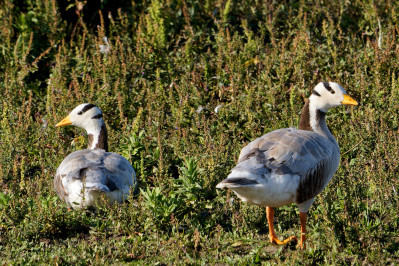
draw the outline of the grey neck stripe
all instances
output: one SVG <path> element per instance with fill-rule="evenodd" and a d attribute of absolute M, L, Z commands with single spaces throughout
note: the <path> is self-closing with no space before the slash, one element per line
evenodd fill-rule
<path fill-rule="evenodd" d="M 316 120 L 319 125 L 320 121 L 325 121 L 325 119 L 326 113 L 320 110 L 316 110 Z"/>

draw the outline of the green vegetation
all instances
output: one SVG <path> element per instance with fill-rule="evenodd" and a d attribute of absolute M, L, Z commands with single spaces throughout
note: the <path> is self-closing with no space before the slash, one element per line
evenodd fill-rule
<path fill-rule="evenodd" d="M 394 1 L 309 1 L 151 0 L 123 2 L 108 14 L 107 5 L 117 6 L 118 2 L 103 1 L 102 12 L 92 12 L 84 3 L 69 1 L 70 6 L 62 7 L 54 0 L 5 0 L 0 6 L 0 188 L 0 264 L 111 264 L 115 263 L 160 264 L 395 264 L 399 264 L 399 183 L 398 176 L 399 154 L 399 28 L 399 4 Z M 250 141 L 274 129 L 297 126 L 304 100 L 316 84 L 323 80 L 339 82 L 360 104 L 357 108 L 341 107 L 330 111 L 327 121 L 341 148 L 341 165 L 329 185 L 317 198 L 309 213 L 307 251 L 297 250 L 294 244 L 277 246 L 269 244 L 265 209 L 240 202 L 232 192 L 215 190 L 216 184 L 226 177 L 236 162 L 241 148 Z M 68 209 L 55 193 L 52 182 L 57 167 L 69 152 L 85 147 L 87 142 L 71 145 L 72 139 L 83 133 L 81 129 L 70 127 L 58 129 L 54 125 L 76 106 L 84 101 L 96 104 L 103 110 L 109 131 L 110 150 L 122 154 L 131 161 L 138 175 L 140 191 L 126 203 L 94 213 Z M 280 238 L 299 233 L 300 225 L 296 205 L 276 209 L 276 231 Z M 100 53 L 104 35 L 108 37 L 111 49 L 107 54 Z M 216 114 L 214 107 L 223 105 Z"/>

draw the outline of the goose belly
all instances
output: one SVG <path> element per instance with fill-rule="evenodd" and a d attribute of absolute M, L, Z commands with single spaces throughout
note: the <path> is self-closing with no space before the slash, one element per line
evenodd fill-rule
<path fill-rule="evenodd" d="M 86 183 L 86 184 L 79 180 L 75 180 L 74 182 L 69 182 L 67 192 L 66 202 L 73 208 L 82 208 L 91 206 L 102 205 L 104 199 L 107 203 L 113 204 L 117 202 L 121 203 L 126 200 L 129 194 L 128 191 L 129 187 L 126 186 L 125 193 L 121 190 L 117 189 L 113 191 L 105 191 L 109 189 L 104 187 L 104 190 L 98 189 L 90 189 L 91 185 L 90 183 Z M 95 184 L 98 188 L 102 184 Z"/>
<path fill-rule="evenodd" d="M 76 182 L 69 182 L 67 191 L 67 195 L 68 195 L 66 200 L 69 205 L 73 208 L 81 208 L 91 206 L 97 206 L 95 205 L 101 203 L 101 197 L 105 194 L 103 191 L 91 190 L 87 189 L 84 183 L 79 180 L 74 181 Z"/>
<path fill-rule="evenodd" d="M 298 175 L 291 175 L 287 174 L 283 175 L 271 174 L 257 179 L 258 184 L 249 186 L 230 187 L 241 200 L 253 204 L 261 206 L 278 207 L 286 205 L 295 202 L 298 187 L 300 178 Z"/>

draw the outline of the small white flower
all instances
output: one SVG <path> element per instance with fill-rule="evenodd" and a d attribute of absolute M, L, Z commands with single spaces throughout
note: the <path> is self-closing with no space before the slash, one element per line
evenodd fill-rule
<path fill-rule="evenodd" d="M 41 119 L 42 121 L 42 128 L 46 128 L 48 124 L 47 120 L 43 118 Z"/>
<path fill-rule="evenodd" d="M 219 109 L 224 106 L 222 104 L 217 106 L 216 107 L 214 110 L 215 113 L 218 113 Z"/>
<path fill-rule="evenodd" d="M 108 41 L 107 37 L 103 37 L 103 42 L 104 40 L 105 45 L 99 45 L 100 51 L 100 53 L 104 54 L 108 54 L 110 52 L 111 48 L 111 47 Z"/>
<path fill-rule="evenodd" d="M 197 113 L 201 113 L 203 111 L 207 109 L 201 106 L 200 105 L 196 111 Z"/>

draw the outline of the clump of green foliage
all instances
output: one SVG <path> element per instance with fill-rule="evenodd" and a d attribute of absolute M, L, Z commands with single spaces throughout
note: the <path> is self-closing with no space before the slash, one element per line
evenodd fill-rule
<path fill-rule="evenodd" d="M 99 264 L 103 263 L 180 264 L 397 264 L 399 260 L 398 136 L 399 90 L 398 40 L 399 4 L 394 1 L 367 2 L 363 1 L 271 1 L 189 0 L 101 1 L 101 6 L 93 8 L 90 1 L 69 1 L 67 6 L 56 0 L 5 0 L 0 7 L 0 211 L 0 262 L 7 264 Z M 356 108 L 337 108 L 328 113 L 328 123 L 341 148 L 341 165 L 329 185 L 317 198 L 309 213 L 307 250 L 301 251 L 291 245 L 276 247 L 267 241 L 267 224 L 264 209 L 240 202 L 231 191 L 219 191 L 214 188 L 235 165 L 241 148 L 250 141 L 272 130 L 297 125 L 304 101 L 314 86 L 322 80 L 339 82 L 361 105 Z M 69 209 L 55 194 L 52 182 L 57 167 L 70 152 L 85 147 L 86 143 L 70 144 L 83 131 L 73 127 L 57 129 L 54 125 L 76 106 L 84 102 L 94 103 L 102 109 L 109 129 L 110 150 L 124 155 L 136 169 L 140 191 L 123 204 L 102 209 L 97 213 Z M 275 226 L 281 237 L 300 233 L 297 209 L 294 205 L 277 208 Z M 99 51 L 105 35 L 110 43 L 108 53 Z"/>

